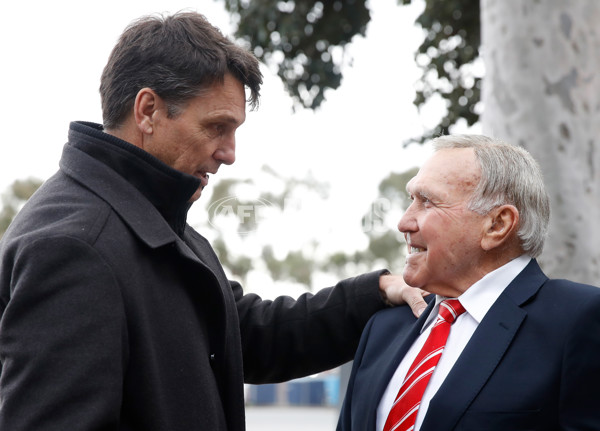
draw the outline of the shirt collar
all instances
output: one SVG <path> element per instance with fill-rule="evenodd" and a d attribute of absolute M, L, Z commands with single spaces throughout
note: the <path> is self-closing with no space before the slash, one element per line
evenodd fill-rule
<path fill-rule="evenodd" d="M 479 324 L 483 319 L 486 314 L 498 298 L 515 277 L 525 268 L 532 258 L 525 254 L 512 260 L 506 264 L 487 274 L 471 286 L 463 293 L 458 298 L 465 309 Z M 442 301 L 448 298 L 436 294 L 435 304 L 428 317 L 423 328 L 426 328 L 437 316 L 439 305 Z"/>

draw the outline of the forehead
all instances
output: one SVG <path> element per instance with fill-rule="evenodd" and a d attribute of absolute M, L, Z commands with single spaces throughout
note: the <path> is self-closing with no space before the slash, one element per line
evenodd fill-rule
<path fill-rule="evenodd" d="M 195 111 L 196 114 L 204 116 L 208 118 L 217 117 L 227 117 L 231 122 L 243 123 L 245 119 L 245 90 L 243 84 L 231 75 L 226 74 L 222 83 L 218 81 L 200 91 L 197 96 L 190 101 L 186 107 L 191 111 Z"/>
<path fill-rule="evenodd" d="M 435 152 L 423 165 L 416 176 L 411 179 L 407 185 L 407 190 L 412 193 L 423 192 L 456 192 L 471 193 L 479 183 L 480 177 L 480 170 L 473 148 L 453 148 L 451 149 L 442 149 Z"/>

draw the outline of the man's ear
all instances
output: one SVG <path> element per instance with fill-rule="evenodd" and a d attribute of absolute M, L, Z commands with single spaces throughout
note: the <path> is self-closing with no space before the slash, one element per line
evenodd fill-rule
<path fill-rule="evenodd" d="M 151 89 L 146 87 L 141 89 L 136 96 L 134 104 L 134 116 L 136 125 L 141 133 L 149 135 L 153 133 L 154 127 L 154 118 L 155 114 L 159 108 L 161 101 L 160 97 Z"/>
<path fill-rule="evenodd" d="M 512 205 L 502 205 L 492 210 L 487 216 L 485 223 L 483 235 L 481 242 L 481 246 L 484 250 L 488 251 L 510 243 L 518 228 L 519 214 L 517 208 Z"/>

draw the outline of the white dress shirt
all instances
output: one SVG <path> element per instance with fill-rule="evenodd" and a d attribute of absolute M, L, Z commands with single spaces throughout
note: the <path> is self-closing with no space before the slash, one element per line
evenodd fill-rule
<path fill-rule="evenodd" d="M 517 275 L 525 268 L 531 259 L 531 256 L 523 255 L 487 274 L 458 297 L 466 311 L 453 324 L 442 355 L 426 387 L 417 416 L 414 431 L 419 431 L 431 400 L 440 387 L 485 315 L 504 290 Z M 435 305 L 427 319 L 418 337 L 400 363 L 380 401 L 377 412 L 376 431 L 382 431 L 393 403 L 410 366 L 423 346 L 430 332 L 438 312 L 440 302 L 447 298 L 436 296 Z"/>

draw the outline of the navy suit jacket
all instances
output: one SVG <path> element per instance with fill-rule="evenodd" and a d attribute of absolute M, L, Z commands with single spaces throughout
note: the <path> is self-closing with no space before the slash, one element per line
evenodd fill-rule
<path fill-rule="evenodd" d="M 600 289 L 564 280 L 549 280 L 533 259 L 499 297 L 483 319 L 429 406 L 420 431 L 471 430 L 475 431 L 560 430 L 600 430 Z M 419 334 L 434 300 L 416 322 L 408 307 L 398 307 L 384 310 L 373 316 L 365 329 L 356 355 L 338 425 L 337 431 L 374 431 L 378 404 L 399 363 Z"/>

